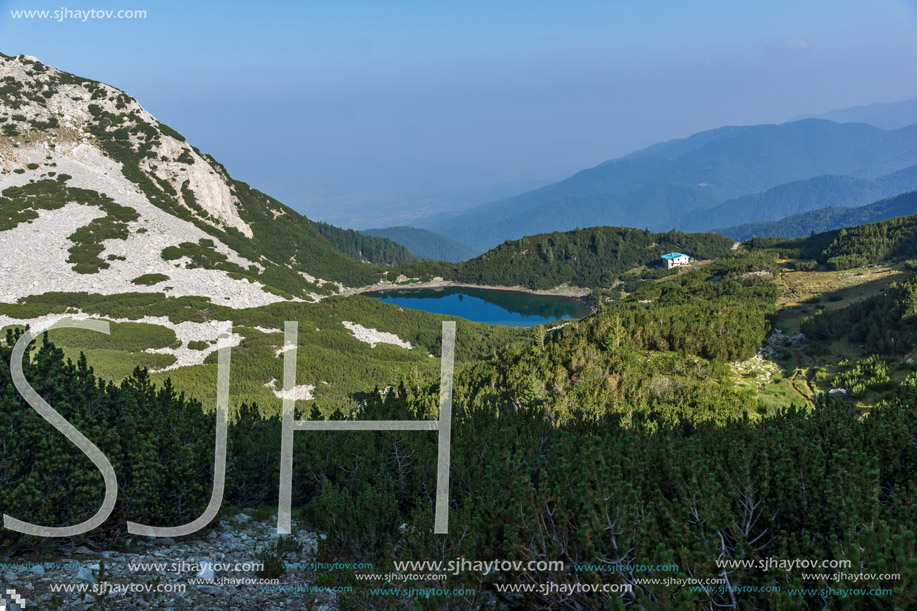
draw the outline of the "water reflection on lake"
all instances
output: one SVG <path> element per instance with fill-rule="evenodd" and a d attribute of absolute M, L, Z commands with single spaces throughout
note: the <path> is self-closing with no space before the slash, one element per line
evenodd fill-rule
<path fill-rule="evenodd" d="M 474 321 L 495 325 L 518 326 L 533 326 L 561 319 L 573 319 L 585 316 L 590 311 L 587 305 L 578 299 L 566 297 L 535 295 L 523 292 L 461 287 L 431 289 L 404 289 L 367 293 L 366 296 L 406 308 L 459 317 Z"/>

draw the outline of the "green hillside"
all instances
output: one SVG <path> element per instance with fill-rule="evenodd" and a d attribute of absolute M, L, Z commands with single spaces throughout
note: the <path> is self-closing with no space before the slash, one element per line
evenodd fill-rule
<path fill-rule="evenodd" d="M 426 263 L 400 268 L 408 276 L 439 276 L 450 280 L 480 284 L 527 287 L 533 289 L 548 289 L 564 285 L 594 288 L 611 287 L 618 280 L 634 279 L 659 277 L 677 272 L 661 268 L 660 255 L 677 250 L 697 259 L 711 259 L 727 255 L 733 246 L 732 240 L 716 234 L 688 234 L 675 231 L 655 233 L 644 230 L 610 227 L 593 227 L 566 232 L 536 235 L 508 242 L 474 259 L 453 265 L 442 263 Z"/>
<path fill-rule="evenodd" d="M 415 255 L 402 244 L 385 236 L 378 237 L 350 229 L 343 229 L 326 223 L 313 221 L 313 225 L 324 238 L 330 242 L 335 249 L 357 260 L 388 266 L 420 261 L 423 257 Z"/>
<path fill-rule="evenodd" d="M 438 261 L 457 262 L 466 260 L 475 256 L 478 252 L 443 235 L 427 230 L 404 226 L 363 230 L 362 233 L 373 236 L 388 238 L 404 246 L 411 252 L 423 258 Z"/>
<path fill-rule="evenodd" d="M 794 258 L 814 260 L 833 269 L 848 269 L 886 261 L 896 262 L 917 257 L 917 215 L 899 217 L 855 227 L 838 229 L 804 238 L 789 239 L 775 238 L 754 238 L 747 243 L 750 249 L 775 252 L 786 258 Z"/>
<path fill-rule="evenodd" d="M 373 562 L 374 571 L 394 571 L 391 549 L 440 550 L 450 558 L 569 558 L 562 569 L 511 573 L 520 583 L 537 584 L 549 579 L 586 585 L 614 581 L 597 557 L 646 568 L 647 578 L 672 576 L 648 567 L 677 565 L 676 575 L 716 574 L 716 560 L 767 559 L 786 553 L 795 558 L 852 558 L 863 573 L 898 573 L 899 579 L 842 578 L 830 587 L 889 588 L 884 598 L 906 609 L 914 572 L 910 507 L 917 501 L 910 471 L 917 465 L 914 443 L 917 372 L 909 365 L 864 368 L 852 363 L 842 375 L 883 387 L 886 400 L 861 419 L 847 397 L 780 396 L 778 390 L 795 384 L 793 371 L 748 378 L 734 361 L 752 358 L 770 331 L 784 271 L 765 253 L 726 259 L 660 282 L 585 319 L 550 333 L 537 328 L 532 341 L 464 362 L 456 373 L 450 468 L 450 535 L 433 535 L 431 527 L 438 447 L 433 436 L 414 431 L 325 433 L 299 437 L 294 446 L 293 506 L 298 515 L 323 533 L 316 560 Z M 64 363 L 63 353 L 45 342 L 27 366 L 28 380 L 109 455 L 125 491 L 105 528 L 86 538 L 90 544 L 125 545 L 124 520 L 164 524 L 189 521 L 206 505 L 212 473 L 207 443 L 213 436 L 213 419 L 202 416 L 202 405 L 176 394 L 169 383 L 156 387 L 138 370 L 117 386 L 100 384 L 86 362 Z M 59 524 L 77 521 L 96 507 L 102 478 L 73 447 L 45 434 L 48 425 L 22 404 L 9 382 L 0 384 L 0 464 L 11 485 L 0 488 L 0 503 Z M 231 506 L 276 505 L 277 463 L 281 440 L 279 418 L 259 416 L 260 408 L 241 406 L 231 425 L 225 503 Z M 351 417 L 370 420 L 435 419 L 438 415 L 438 382 L 403 380 L 382 393 L 368 388 L 362 408 Z M 780 567 L 767 572 L 746 566 L 729 572 L 748 604 L 791 606 L 796 599 L 788 588 L 819 588 L 825 580 Z M 642 601 L 664 598 L 687 609 L 730 604 L 730 592 L 679 588 L 648 581 L 635 596 Z M 482 591 L 518 609 L 526 599 L 495 591 L 501 577 L 456 570 L 434 586 Z M 340 603 L 354 608 L 401 600 L 396 589 L 381 597 L 357 587 L 340 595 Z M 48 550 L 53 542 L 3 533 L 7 548 Z M 357 583 L 353 570 L 329 571 L 320 582 L 329 588 Z M 0 349 L 0 381 L 7 379 L 12 334 Z M 582 608 L 597 602 L 596 593 L 579 592 L 568 599 Z M 777 581 L 790 584 L 778 593 L 754 591 Z M 896 314 L 883 318 L 892 328 L 905 320 Z M 531 598 L 542 607 L 555 597 Z M 615 598 L 602 595 L 599 600 L 613 606 Z M 30 481 L 33 472 L 52 476 Z"/>
<path fill-rule="evenodd" d="M 17 304 L 0 304 L 0 315 L 27 319 L 77 310 L 102 319 L 124 319 L 135 322 L 146 317 L 164 317 L 170 324 L 231 322 L 241 341 L 233 351 L 232 404 L 234 408 L 245 402 L 259 404 L 266 413 L 277 413 L 281 405 L 269 381 L 283 379 L 283 362 L 278 351 L 283 345 L 283 321 L 299 321 L 300 346 L 297 370 L 300 383 L 314 385 L 314 399 L 303 403 L 328 415 L 337 408 L 347 413 L 358 406 L 362 396 L 377 384 L 396 384 L 400 379 L 429 380 L 438 377 L 439 363 L 428 355 L 439 353 L 442 320 L 449 317 L 412 310 L 404 310 L 361 296 L 327 298 L 318 303 L 281 302 L 257 308 L 237 309 L 212 304 L 206 298 L 192 297 L 172 298 L 156 293 L 114 295 L 48 293 L 23 299 Z M 51 338 L 75 361 L 83 351 L 100 374 L 119 383 L 137 366 L 150 368 L 150 377 L 159 384 L 171 379 L 172 386 L 212 406 L 215 400 L 216 353 L 210 352 L 200 363 L 165 371 L 156 371 L 175 363 L 174 355 L 147 352 L 161 348 L 182 348 L 172 329 L 156 323 L 124 323 L 113 324 L 111 337 L 84 330 L 51 330 Z M 455 356 L 458 363 L 484 358 L 513 343 L 531 341 L 527 330 L 462 321 L 461 342 Z M 347 322 L 390 333 L 411 345 L 410 349 L 385 343 L 373 346 L 359 340 L 342 323 Z"/>
<path fill-rule="evenodd" d="M 805 236 L 811 233 L 820 233 L 844 227 L 851 227 L 917 213 L 917 190 L 862 206 L 853 208 L 847 207 L 828 207 L 787 217 L 777 221 L 762 223 L 751 223 L 722 228 L 716 232 L 742 242 L 757 236 L 764 237 L 782 237 L 789 238 Z"/>

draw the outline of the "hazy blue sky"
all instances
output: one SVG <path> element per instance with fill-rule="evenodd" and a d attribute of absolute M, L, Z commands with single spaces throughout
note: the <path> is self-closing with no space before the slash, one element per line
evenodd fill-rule
<path fill-rule="evenodd" d="M 313 217 L 361 227 L 443 206 L 463 204 L 514 191 L 539 180 L 553 180 L 646 145 L 722 125 L 784 121 L 796 115 L 867 103 L 895 101 L 917 96 L 917 3 L 911 0 L 845 1 L 644 0 L 640 2 L 582 1 L 409 1 L 196 2 L 0 0 L 0 52 L 33 55 L 53 66 L 112 84 L 136 96 L 146 108 L 225 164 L 233 174 Z M 146 9 L 145 20 L 12 20 L 10 9 L 61 9 Z"/>

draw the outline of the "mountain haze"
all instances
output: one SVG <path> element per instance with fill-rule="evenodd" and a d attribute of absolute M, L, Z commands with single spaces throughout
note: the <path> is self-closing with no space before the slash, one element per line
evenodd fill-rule
<path fill-rule="evenodd" d="M 5 252 L 2 271 L 30 270 L 32 274 L 6 273 L 0 301 L 9 301 L 50 290 L 78 292 L 91 285 L 98 294 L 169 291 L 170 296 L 203 295 L 223 305 L 258 306 L 286 299 L 313 300 L 336 291 L 340 285 L 358 286 L 380 280 L 385 270 L 357 261 L 336 250 L 305 217 L 244 183 L 232 179 L 223 166 L 187 143 L 181 135 L 156 120 L 133 97 L 112 87 L 50 68 L 34 58 L 0 56 L 0 208 L 4 213 L 0 233 L 0 247 Z M 138 277 L 165 278 L 158 283 L 131 282 Z"/>
<path fill-rule="evenodd" d="M 811 179 L 784 184 L 763 192 L 732 199 L 711 208 L 690 213 L 678 221 L 678 227 L 688 231 L 702 231 L 720 227 L 766 221 L 774 221 L 788 216 L 829 207 L 852 207 L 861 206 L 912 190 L 917 189 L 917 165 L 886 176 L 873 179 L 853 176 L 819 176 Z"/>
<path fill-rule="evenodd" d="M 842 124 L 812 119 L 785 124 L 719 128 L 679 140 L 661 143 L 583 171 L 557 183 L 511 198 L 480 206 L 453 219 L 448 225 L 428 227 L 475 248 L 486 249 L 504 241 L 532 234 L 599 225 L 646 227 L 652 230 L 669 230 L 690 212 L 712 207 L 734 198 L 759 193 L 783 184 L 826 175 L 847 175 L 870 180 L 917 165 L 917 125 L 889 132 L 864 124 Z"/>
<path fill-rule="evenodd" d="M 717 229 L 716 232 L 739 241 L 744 241 L 754 237 L 783 237 L 790 238 L 807 236 L 813 232 L 818 233 L 876 222 L 896 217 L 913 215 L 917 214 L 917 190 L 859 207 L 829 207 L 794 215 L 773 222 L 750 223 Z"/>
<path fill-rule="evenodd" d="M 808 118 L 819 118 L 841 123 L 866 123 L 882 129 L 896 129 L 917 123 L 917 97 L 899 102 L 870 104 L 835 110 L 820 114 L 801 116 L 793 120 L 800 120 Z"/>
<path fill-rule="evenodd" d="M 457 262 L 472 258 L 479 253 L 467 246 L 438 233 L 417 228 L 403 226 L 375 229 L 368 229 L 361 232 L 366 235 L 389 239 L 402 245 L 415 255 L 428 259 L 452 262 Z"/>

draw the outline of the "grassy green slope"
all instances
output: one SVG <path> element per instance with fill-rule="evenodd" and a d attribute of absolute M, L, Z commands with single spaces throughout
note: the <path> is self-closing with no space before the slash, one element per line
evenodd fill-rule
<path fill-rule="evenodd" d="M 897 261 L 917 257 L 917 215 L 894 218 L 850 228 L 844 228 L 797 239 L 757 238 L 748 241 L 747 246 L 753 250 L 767 250 L 781 255 L 786 258 L 812 259 L 833 269 L 847 269 L 885 261 Z"/>
<path fill-rule="evenodd" d="M 425 263 L 401 268 L 405 274 L 413 276 L 438 276 L 457 281 L 484 284 L 527 287 L 533 289 L 547 289 L 566 284 L 590 288 L 609 287 L 634 268 L 660 266 L 660 256 L 668 252 L 679 251 L 698 259 L 716 258 L 728 254 L 734 243 L 727 238 L 714 234 L 686 234 L 678 232 L 656 233 L 636 229 L 609 227 L 594 227 L 566 232 L 536 235 L 508 242 L 472 260 L 452 265 L 444 263 Z"/>
<path fill-rule="evenodd" d="M 282 302 L 259 308 L 236 310 L 194 297 L 171 298 L 149 293 L 112 296 L 50 293 L 27 298 L 18 304 L 0 304 L 0 313 L 19 318 L 32 318 L 73 308 L 101 317 L 132 319 L 165 316 L 173 323 L 232 320 L 235 331 L 245 338 L 233 351 L 231 385 L 232 405 L 257 402 L 267 413 L 279 409 L 280 401 L 267 386 L 271 379 L 282 380 L 282 360 L 276 353 L 283 344 L 283 321 L 299 322 L 298 384 L 315 386 L 315 402 L 323 412 L 354 409 L 366 392 L 406 380 L 415 384 L 431 382 L 439 376 L 439 356 L 442 316 L 398 308 L 361 296 L 328 298 L 316 304 Z M 158 325 L 123 323 L 113 325 L 110 338 L 84 330 L 54 330 L 51 336 L 74 360 L 83 350 L 100 375 L 120 381 L 136 366 L 165 367 L 175 361 L 171 355 L 145 353 L 150 348 L 176 347 L 174 332 Z M 531 331 L 459 321 L 456 360 L 459 364 L 487 358 L 511 343 L 531 341 Z M 177 388 L 186 391 L 211 407 L 215 402 L 216 353 L 211 353 L 203 364 L 152 374 L 157 381 L 171 378 Z M 393 334 L 413 345 L 412 350 L 384 343 L 373 347 L 358 340 L 341 323 L 346 321 Z"/>

